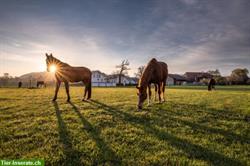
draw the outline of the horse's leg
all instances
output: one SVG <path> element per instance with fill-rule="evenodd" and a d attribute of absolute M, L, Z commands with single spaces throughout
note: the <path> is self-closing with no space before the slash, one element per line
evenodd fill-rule
<path fill-rule="evenodd" d="M 208 91 L 212 90 L 211 89 L 211 85 L 209 83 L 208 87 Z"/>
<path fill-rule="evenodd" d="M 56 84 L 55 94 L 53 100 L 54 101 L 56 101 L 58 92 L 61 82 L 59 81 L 57 81 Z"/>
<path fill-rule="evenodd" d="M 149 84 L 148 87 L 148 95 L 149 93 L 148 98 L 148 107 L 150 105 L 151 99 L 151 93 L 152 95 L 151 90 L 151 84 Z"/>
<path fill-rule="evenodd" d="M 84 95 L 82 101 L 86 101 L 85 100 L 87 93 L 87 84 L 85 83 L 84 82 L 83 80 L 83 84 L 85 84 L 84 90 Z"/>
<path fill-rule="evenodd" d="M 163 102 L 165 102 L 165 93 L 164 95 L 165 91 L 165 88 L 166 82 L 163 82 L 162 85 L 162 90 Z"/>
<path fill-rule="evenodd" d="M 67 102 L 71 101 L 70 100 L 69 89 L 69 83 L 66 81 L 64 82 L 67 95 Z"/>
<path fill-rule="evenodd" d="M 159 103 L 161 103 L 161 83 L 158 83 L 158 93 L 159 99 Z"/>
<path fill-rule="evenodd" d="M 88 95 L 87 100 L 89 100 L 91 98 L 91 94 L 92 88 L 91 80 L 89 80 L 87 91 L 88 91 Z"/>
<path fill-rule="evenodd" d="M 155 88 L 154 101 L 154 103 L 157 99 L 157 84 L 154 84 Z"/>

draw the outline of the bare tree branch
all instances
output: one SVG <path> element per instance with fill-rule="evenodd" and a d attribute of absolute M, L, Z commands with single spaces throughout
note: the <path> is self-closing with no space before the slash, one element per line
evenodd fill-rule
<path fill-rule="evenodd" d="M 123 60 L 121 64 L 120 65 L 116 65 L 116 69 L 117 67 L 119 69 L 118 73 L 119 71 L 119 80 L 118 84 L 121 85 L 121 79 L 122 75 L 127 74 L 127 70 L 130 70 L 130 68 L 128 67 L 130 63 L 129 62 L 128 60 Z"/>

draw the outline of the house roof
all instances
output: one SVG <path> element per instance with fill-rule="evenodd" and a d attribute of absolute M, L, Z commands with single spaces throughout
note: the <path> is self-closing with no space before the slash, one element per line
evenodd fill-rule
<path fill-rule="evenodd" d="M 109 76 L 108 75 L 98 70 L 94 70 L 94 71 L 91 72 L 93 73 L 97 73 L 101 74 L 105 76 Z"/>
<path fill-rule="evenodd" d="M 112 75 L 108 75 L 109 80 L 110 79 L 114 79 L 119 77 L 119 74 L 110 74 Z M 132 78 L 123 74 L 121 74 L 121 77 L 124 77 L 128 79 L 130 79 Z"/>
<path fill-rule="evenodd" d="M 134 77 L 130 77 L 123 74 L 120 76 L 123 77 L 129 80 L 131 80 L 137 82 L 138 80 L 138 78 Z M 119 77 L 119 74 L 111 74 L 113 75 L 108 75 L 107 78 L 110 79 L 115 79 Z"/>
<path fill-rule="evenodd" d="M 120 74 L 110 74 L 112 75 L 108 75 L 107 78 L 110 79 L 114 79 L 120 76 L 118 75 Z M 121 76 L 124 77 L 124 75 Z"/>
<path fill-rule="evenodd" d="M 178 81 L 187 81 L 187 78 L 183 76 L 176 74 L 169 74 L 168 76 Z"/>
<path fill-rule="evenodd" d="M 189 80 L 194 80 L 196 78 L 212 78 L 212 75 L 206 72 L 187 72 L 183 75 Z"/>

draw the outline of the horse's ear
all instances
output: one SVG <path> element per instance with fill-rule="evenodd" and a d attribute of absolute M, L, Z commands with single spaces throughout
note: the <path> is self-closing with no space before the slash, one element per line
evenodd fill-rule
<path fill-rule="evenodd" d="M 50 56 L 46 53 L 45 52 L 46 57 L 48 57 Z"/>
<path fill-rule="evenodd" d="M 50 53 L 51 58 L 52 57 L 52 53 Z"/>

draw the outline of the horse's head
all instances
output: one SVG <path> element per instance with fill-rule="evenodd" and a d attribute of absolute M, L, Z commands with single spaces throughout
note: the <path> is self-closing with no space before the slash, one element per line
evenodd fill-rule
<path fill-rule="evenodd" d="M 137 96 L 138 94 L 138 104 L 137 105 L 138 109 L 142 109 L 143 102 L 146 100 L 147 96 L 147 91 L 146 93 L 147 88 L 143 86 L 140 87 L 138 86 L 135 87 L 138 89 Z"/>
<path fill-rule="evenodd" d="M 50 54 L 50 55 L 46 53 L 45 56 L 46 54 L 46 59 L 47 71 L 50 72 L 55 72 L 56 71 L 58 66 L 58 62 L 57 59 L 52 56 L 52 54 Z"/>

